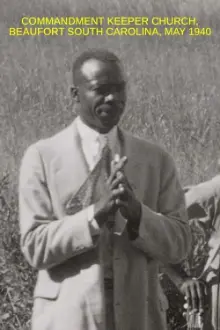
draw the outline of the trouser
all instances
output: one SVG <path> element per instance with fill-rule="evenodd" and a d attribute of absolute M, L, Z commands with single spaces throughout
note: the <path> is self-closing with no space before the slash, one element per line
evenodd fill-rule
<path fill-rule="evenodd" d="M 105 302 L 105 314 L 106 326 L 106 330 L 115 330 L 114 308 L 114 304 L 113 285 L 113 280 L 111 279 L 104 279 L 104 284 Z"/>

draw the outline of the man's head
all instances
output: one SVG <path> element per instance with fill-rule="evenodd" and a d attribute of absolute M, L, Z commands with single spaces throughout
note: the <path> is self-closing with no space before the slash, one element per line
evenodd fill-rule
<path fill-rule="evenodd" d="M 113 126 L 117 125 L 125 108 L 126 96 L 126 85 L 122 67 L 119 60 L 116 55 L 106 50 L 90 50 L 81 54 L 76 60 L 73 65 L 73 78 L 74 86 L 72 89 L 73 96 L 76 102 L 80 103 L 80 109 L 79 114 L 81 118 L 87 125 L 101 133 L 106 133 L 111 130 Z"/>

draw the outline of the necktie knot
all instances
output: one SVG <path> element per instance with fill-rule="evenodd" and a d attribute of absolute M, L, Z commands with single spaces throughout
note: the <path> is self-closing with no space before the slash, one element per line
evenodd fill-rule
<path fill-rule="evenodd" d="M 109 146 L 109 142 L 108 137 L 107 135 L 101 135 L 100 133 L 99 138 L 99 142 L 100 150 L 104 150 L 102 149 L 107 146 L 108 144 Z"/>

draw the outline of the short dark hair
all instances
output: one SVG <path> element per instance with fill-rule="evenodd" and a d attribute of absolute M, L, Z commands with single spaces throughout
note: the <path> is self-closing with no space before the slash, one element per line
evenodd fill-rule
<path fill-rule="evenodd" d="M 109 62 L 113 63 L 120 64 L 120 60 L 115 54 L 108 50 L 104 49 L 87 49 L 89 50 L 85 51 L 79 55 L 76 59 L 73 64 L 72 70 L 73 78 L 73 83 L 76 84 L 77 82 L 78 77 L 78 73 L 81 68 L 85 62 L 91 59 L 93 59 L 98 60 L 104 62 Z"/>

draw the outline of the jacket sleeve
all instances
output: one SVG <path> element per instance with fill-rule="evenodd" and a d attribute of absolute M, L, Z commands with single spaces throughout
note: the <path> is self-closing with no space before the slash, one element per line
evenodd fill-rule
<path fill-rule="evenodd" d="M 133 244 L 144 252 L 149 256 L 155 259 L 162 261 L 163 263 L 174 264 L 178 263 L 186 257 L 191 247 L 191 233 L 189 225 L 185 203 L 184 193 L 181 187 L 175 166 L 172 158 L 167 154 L 165 154 L 161 168 L 160 191 L 158 197 L 158 212 L 153 211 L 146 205 L 142 203 L 142 213 L 137 238 L 133 240 Z"/>
<path fill-rule="evenodd" d="M 187 280 L 192 278 L 186 273 L 181 264 L 177 264 L 173 265 L 161 266 L 161 271 L 167 275 L 168 275 L 171 280 L 180 291 L 182 284 Z"/>
<path fill-rule="evenodd" d="M 59 264 L 74 256 L 85 252 L 93 248 L 95 243 L 90 230 L 88 219 L 88 207 L 73 215 L 67 215 L 62 218 L 58 219 L 54 216 L 52 204 L 45 176 L 43 163 L 39 152 L 36 146 L 33 145 L 27 149 L 21 163 L 19 182 L 19 218 L 21 237 L 21 248 L 24 255 L 27 260 L 34 268 L 41 269 L 47 269 Z"/>

